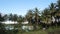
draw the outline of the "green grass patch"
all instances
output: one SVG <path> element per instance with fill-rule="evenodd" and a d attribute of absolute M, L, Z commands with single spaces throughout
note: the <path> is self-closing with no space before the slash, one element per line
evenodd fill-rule
<path fill-rule="evenodd" d="M 23 31 L 18 32 L 18 34 L 58 34 L 59 33 L 60 34 L 60 28 L 55 28 L 57 27 L 53 28 L 49 27 L 51 28 L 49 28 L 45 30 L 39 29 L 41 30 L 35 30 L 27 32 Z"/>

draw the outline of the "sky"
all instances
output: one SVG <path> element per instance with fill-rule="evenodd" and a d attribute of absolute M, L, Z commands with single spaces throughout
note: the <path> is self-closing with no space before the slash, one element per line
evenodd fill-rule
<path fill-rule="evenodd" d="M 26 15 L 26 14 L 29 9 L 33 9 L 37 7 L 39 10 L 42 10 L 50 5 L 50 3 L 53 3 L 51 2 L 56 3 L 58 1 L 56 0 L 0 0 L 0 13 L 4 14 L 8 14 L 12 13 L 13 14 L 22 15 L 22 16 Z"/>

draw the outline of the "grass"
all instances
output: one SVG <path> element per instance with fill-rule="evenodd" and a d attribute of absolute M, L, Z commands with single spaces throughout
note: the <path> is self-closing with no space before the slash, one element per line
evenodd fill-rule
<path fill-rule="evenodd" d="M 47 34 L 47 32 L 42 30 L 41 31 L 39 30 L 37 31 L 36 31 L 24 32 L 21 34 Z"/>
<path fill-rule="evenodd" d="M 60 34 L 60 28 L 50 28 L 52 27 L 49 28 L 45 30 L 39 29 L 41 30 L 37 30 L 26 32 L 21 31 L 23 32 L 20 31 L 18 34 Z"/>
<path fill-rule="evenodd" d="M 17 34 L 47 34 L 47 31 L 43 30 L 35 30 L 34 31 L 24 32 L 22 31 L 21 33 L 21 31 Z"/>

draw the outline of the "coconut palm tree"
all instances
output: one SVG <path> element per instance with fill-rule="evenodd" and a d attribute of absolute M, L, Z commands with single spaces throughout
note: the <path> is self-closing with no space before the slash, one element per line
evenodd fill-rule
<path fill-rule="evenodd" d="M 47 24 L 50 17 L 50 13 L 48 8 L 45 8 L 43 11 L 41 17 L 42 15 L 44 19 L 42 20 L 45 21 Z"/>
<path fill-rule="evenodd" d="M 60 0 L 58 0 L 57 3 L 56 7 L 60 10 Z"/>
<path fill-rule="evenodd" d="M 60 0 L 58 0 L 56 4 L 56 16 L 60 16 L 59 14 L 60 12 Z"/>
<path fill-rule="evenodd" d="M 50 13 L 51 13 L 51 20 L 53 20 L 53 18 L 52 17 L 55 17 L 56 16 L 56 14 L 58 11 L 56 11 L 56 4 L 52 3 L 50 4 L 49 9 L 50 9 Z M 55 22 L 50 23 L 53 24 L 57 26 L 57 23 Z M 54 19 L 55 19 L 55 18 Z"/>
<path fill-rule="evenodd" d="M 33 11 L 34 16 L 33 17 L 35 18 L 33 18 L 35 22 L 33 26 L 34 26 L 34 29 L 39 29 L 39 26 L 38 26 L 40 23 L 40 12 L 36 7 Z"/>
<path fill-rule="evenodd" d="M 27 15 L 26 13 L 26 18 L 29 22 L 31 25 L 32 23 L 33 11 L 32 10 L 28 10 Z"/>
<path fill-rule="evenodd" d="M 40 16 L 40 12 L 36 7 L 34 11 L 35 20 L 35 24 L 39 25 L 38 24 L 39 16 Z"/>
<path fill-rule="evenodd" d="M 51 17 L 55 15 L 55 10 L 56 12 L 55 7 L 56 7 L 55 3 L 51 3 L 49 7 L 50 13 L 51 13 Z"/>
<path fill-rule="evenodd" d="M 4 18 L 0 12 L 0 22 L 4 21 Z"/>
<path fill-rule="evenodd" d="M 6 13 L 3 17 L 5 21 L 8 20 L 9 20 L 8 15 Z"/>
<path fill-rule="evenodd" d="M 56 14 L 56 19 L 58 19 L 58 21 L 57 25 L 60 25 L 60 20 L 59 22 L 60 16 L 60 0 L 58 0 L 56 4 L 56 12 L 55 16 Z"/>
<path fill-rule="evenodd" d="M 18 16 L 16 15 L 18 14 L 14 14 L 13 17 L 13 21 L 17 21 Z"/>
<path fill-rule="evenodd" d="M 9 20 L 13 21 L 13 14 L 11 14 L 13 13 L 9 14 Z"/>
<path fill-rule="evenodd" d="M 52 17 L 55 16 L 56 12 L 56 8 L 55 10 L 56 5 L 53 3 L 51 3 L 49 7 L 49 10 L 51 15 L 51 19 L 52 21 Z"/>

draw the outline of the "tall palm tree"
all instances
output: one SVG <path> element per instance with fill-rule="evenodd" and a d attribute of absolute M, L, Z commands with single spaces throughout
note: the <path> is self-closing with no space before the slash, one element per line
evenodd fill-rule
<path fill-rule="evenodd" d="M 36 8 L 33 10 L 34 16 L 33 15 L 34 19 L 35 22 L 33 26 L 34 26 L 34 29 L 39 29 L 40 25 L 39 27 L 40 21 L 40 10 L 39 12 L 38 8 Z"/>
<path fill-rule="evenodd" d="M 59 14 L 60 12 L 60 0 L 58 0 L 56 4 L 56 15 L 59 16 L 60 16 Z"/>
<path fill-rule="evenodd" d="M 36 7 L 34 11 L 35 20 L 35 24 L 38 24 L 38 21 L 40 12 Z"/>
<path fill-rule="evenodd" d="M 57 6 L 56 6 L 60 11 L 60 0 L 57 1 Z"/>
<path fill-rule="evenodd" d="M 51 3 L 49 7 L 50 11 L 49 9 L 51 16 L 51 20 L 53 16 L 55 16 L 56 11 L 55 7 L 57 6 L 53 3 Z"/>
<path fill-rule="evenodd" d="M 55 14 L 53 14 L 55 11 L 55 7 L 57 6 L 53 3 L 51 3 L 49 7 L 51 15 L 53 16 Z"/>
<path fill-rule="evenodd" d="M 0 22 L 4 21 L 4 18 L 0 12 Z"/>
<path fill-rule="evenodd" d="M 50 12 L 48 8 L 45 8 L 43 11 L 41 16 L 43 21 L 44 21 L 47 25 L 50 20 L 50 16 L 51 18 L 50 13 Z"/>
<path fill-rule="evenodd" d="M 28 10 L 27 15 L 26 13 L 26 17 L 30 24 L 32 24 L 32 23 L 33 11 L 32 10 Z"/>
<path fill-rule="evenodd" d="M 52 23 L 50 23 L 56 25 L 57 28 L 57 23 L 54 20 L 55 18 L 54 17 L 56 16 L 56 13 L 59 11 L 56 11 L 56 5 L 54 3 L 51 3 L 51 5 L 50 4 L 51 20 L 53 20 L 53 21 L 51 21 Z M 53 17 L 53 18 L 52 17 Z M 53 19 L 54 18 L 54 19 Z"/>
<path fill-rule="evenodd" d="M 13 21 L 17 21 L 18 16 L 19 15 L 15 14 L 13 16 Z"/>
<path fill-rule="evenodd" d="M 1 13 L 0 13 L 0 34 L 6 34 L 5 30 L 6 31 L 4 24 L 1 23 L 3 20 L 4 22 L 4 19 Z"/>
<path fill-rule="evenodd" d="M 9 20 L 13 21 L 13 14 L 11 14 L 13 13 L 9 14 Z"/>
<path fill-rule="evenodd" d="M 18 23 L 23 22 L 24 18 L 23 16 L 19 15 L 17 19 L 17 21 L 20 22 Z"/>
<path fill-rule="evenodd" d="M 3 16 L 4 20 L 9 20 L 8 15 L 6 14 Z"/>
<path fill-rule="evenodd" d="M 24 17 L 20 15 L 20 17 L 19 15 L 17 19 L 18 25 L 18 27 L 20 27 L 22 22 L 24 21 Z"/>

